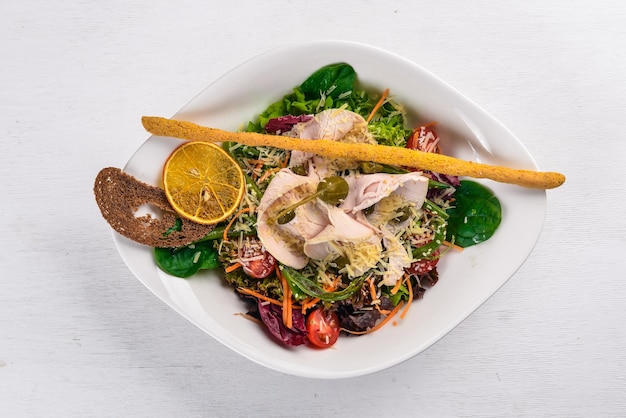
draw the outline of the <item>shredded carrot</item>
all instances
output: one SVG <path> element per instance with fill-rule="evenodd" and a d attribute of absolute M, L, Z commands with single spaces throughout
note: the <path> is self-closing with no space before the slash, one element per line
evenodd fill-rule
<path fill-rule="evenodd" d="M 258 165 L 262 165 L 266 163 L 262 160 L 256 159 L 247 159 L 248 163 Z"/>
<path fill-rule="evenodd" d="M 293 327 L 293 318 L 292 309 L 291 296 L 291 292 L 288 286 L 287 286 L 286 290 L 287 296 L 285 299 L 286 301 L 283 305 L 287 307 L 287 320 L 285 324 L 286 327 L 290 329 Z"/>
<path fill-rule="evenodd" d="M 250 289 L 242 287 L 238 287 L 237 290 L 241 293 L 249 295 L 270 303 L 280 306 L 282 306 L 282 302 L 259 293 Z"/>
<path fill-rule="evenodd" d="M 393 318 L 397 312 L 401 309 L 405 302 L 402 301 L 396 305 L 392 311 L 380 322 L 373 327 L 367 330 L 363 331 L 354 331 L 343 328 L 340 329 L 351 334 L 360 335 L 367 334 L 378 330 Z"/>
<path fill-rule="evenodd" d="M 291 303 L 290 305 L 291 297 L 289 287 L 285 285 L 283 293 L 283 322 L 286 327 L 290 329 L 292 328 L 292 320 Z"/>
<path fill-rule="evenodd" d="M 283 290 L 282 313 L 283 322 L 285 326 L 289 329 L 291 329 L 293 325 L 292 305 L 291 296 L 291 291 L 288 284 L 286 280 L 280 271 L 281 270 L 276 266 L 276 273 L 281 282 Z"/>
<path fill-rule="evenodd" d="M 342 277 L 341 275 L 337 275 L 333 283 L 334 290 L 337 290 L 342 282 Z"/>
<path fill-rule="evenodd" d="M 232 218 L 225 228 L 223 234 L 223 239 L 224 241 L 228 241 L 227 236 L 227 234 L 232 225 L 235 221 L 242 213 L 249 212 L 253 209 L 249 207 L 246 207 L 237 212 Z"/>
<path fill-rule="evenodd" d="M 258 172 L 263 166 L 265 164 L 262 162 L 260 162 L 256 164 L 252 170 L 252 178 L 255 180 L 259 177 Z"/>
<path fill-rule="evenodd" d="M 248 288 L 242 287 L 238 287 L 237 290 L 238 292 L 252 296 L 259 299 L 273 304 L 282 307 L 283 303 L 281 301 L 274 299 Z M 298 309 L 301 307 L 295 304 L 291 307 Z"/>
<path fill-rule="evenodd" d="M 375 306 L 376 308 L 381 314 L 386 315 L 390 314 L 392 312 L 389 310 L 384 310 L 380 308 L 379 304 L 376 304 Z"/>
<path fill-rule="evenodd" d="M 336 290 L 338 286 L 341 281 L 341 276 L 336 276 L 330 284 L 325 284 L 323 285 L 323 289 L 327 292 L 332 292 Z"/>
<path fill-rule="evenodd" d="M 407 303 L 400 316 L 401 319 L 404 319 L 413 301 L 413 292 L 412 287 L 411 280 L 409 276 L 405 274 L 405 280 L 407 284 L 408 292 L 409 294 Z"/>
<path fill-rule="evenodd" d="M 290 156 L 291 155 L 287 154 L 284 159 L 285 160 L 281 161 L 281 168 L 286 168 L 289 162 Z"/>
<path fill-rule="evenodd" d="M 261 183 L 273 174 L 280 170 L 280 168 L 276 167 L 277 168 L 270 169 L 266 171 L 265 172 L 257 181 L 257 183 Z"/>
<path fill-rule="evenodd" d="M 449 247 L 454 249 L 458 251 L 463 251 L 464 249 L 464 248 L 457 245 L 451 242 L 447 241 L 443 241 L 442 244 Z"/>
<path fill-rule="evenodd" d="M 369 289 L 372 300 L 374 301 L 378 300 L 377 290 L 374 284 L 373 278 L 370 278 L 369 281 Z"/>
<path fill-rule="evenodd" d="M 319 298 L 313 297 L 312 298 L 306 299 L 301 305 L 302 314 L 305 314 L 307 310 L 308 310 L 317 304 L 320 300 Z"/>
<path fill-rule="evenodd" d="M 399 279 L 400 280 L 397 280 L 394 286 L 390 291 L 391 295 L 395 295 L 399 290 L 402 285 L 402 283 L 403 281 Z"/>
<path fill-rule="evenodd" d="M 381 96 L 381 97 L 377 103 L 372 110 L 366 121 L 367 121 L 368 124 L 372 119 L 378 110 L 384 103 L 389 93 L 389 89 L 387 87 Z"/>
<path fill-rule="evenodd" d="M 236 270 L 241 267 L 242 267 L 242 264 L 239 262 L 237 262 L 225 268 L 224 271 L 227 273 L 229 273 Z"/>

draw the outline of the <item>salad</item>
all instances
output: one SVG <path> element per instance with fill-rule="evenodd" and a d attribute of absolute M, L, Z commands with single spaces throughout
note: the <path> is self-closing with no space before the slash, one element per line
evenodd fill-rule
<path fill-rule="evenodd" d="M 238 210 L 198 241 L 180 248 L 154 248 L 156 264 L 167 273 L 187 279 L 203 269 L 222 269 L 224 279 L 248 305 L 246 316 L 259 322 L 278 341 L 289 346 L 306 344 L 322 348 L 331 347 L 341 335 L 361 335 L 376 331 L 397 316 L 403 318 L 411 305 L 439 280 L 437 265 L 448 251 L 455 251 L 490 239 L 502 219 L 500 203 L 490 190 L 478 183 L 442 174 L 390 165 L 346 159 L 331 159 L 305 152 L 227 142 L 221 145 L 241 166 L 245 177 L 245 190 Z M 406 110 L 385 91 L 379 95 L 360 88 L 355 70 L 348 63 L 337 63 L 320 68 L 280 100 L 272 104 L 244 128 L 248 131 L 313 140 L 322 139 L 352 143 L 379 144 L 441 153 L 440 140 L 434 122 L 412 127 L 406 125 Z"/>

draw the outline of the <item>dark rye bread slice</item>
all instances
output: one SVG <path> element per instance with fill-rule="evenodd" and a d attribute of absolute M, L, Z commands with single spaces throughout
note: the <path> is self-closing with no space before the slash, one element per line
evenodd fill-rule
<path fill-rule="evenodd" d="M 215 227 L 211 225 L 202 225 L 180 217 L 174 211 L 168 201 L 163 190 L 142 182 L 118 168 L 109 167 L 101 170 L 96 177 L 94 188 L 95 198 L 103 216 L 114 230 L 126 237 L 136 242 L 154 247 L 178 247 L 187 245 L 203 237 Z M 138 209 L 145 204 L 158 208 L 163 212 L 160 220 L 148 214 L 140 216 L 135 215 Z M 166 234 L 175 224 L 178 217 L 182 220 L 182 226 L 179 231 L 174 231 Z"/>

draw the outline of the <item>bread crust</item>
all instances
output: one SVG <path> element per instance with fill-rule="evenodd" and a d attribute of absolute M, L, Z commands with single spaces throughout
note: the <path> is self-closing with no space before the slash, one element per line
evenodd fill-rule
<path fill-rule="evenodd" d="M 94 190 L 96 201 L 103 216 L 113 229 L 122 235 L 136 242 L 154 247 L 161 247 L 168 248 L 185 246 L 203 237 L 214 228 L 214 225 L 202 225 L 183 218 L 176 214 L 169 203 L 162 189 L 142 182 L 118 168 L 108 167 L 101 170 L 95 179 Z M 162 210 L 162 215 L 160 219 L 147 214 L 139 216 L 134 215 L 140 207 L 147 204 Z M 176 223 L 176 219 L 182 219 L 181 231 L 172 231 L 167 233 Z"/>

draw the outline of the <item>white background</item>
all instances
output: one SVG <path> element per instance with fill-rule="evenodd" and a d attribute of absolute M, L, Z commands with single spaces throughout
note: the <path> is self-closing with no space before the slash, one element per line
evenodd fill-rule
<path fill-rule="evenodd" d="M 626 8 L 621 1 L 356 1 L 318 0 L 311 2 L 283 1 L 64 1 L 4 0 L 0 5 L 0 268 L 0 416 L 364 416 L 626 416 L 626 223 L 625 218 Z M 426 351 L 396 367 L 364 377 L 327 381 L 298 378 L 268 370 L 232 352 L 170 310 L 131 275 L 114 247 L 110 228 L 101 217 L 91 191 L 97 171 L 106 166 L 121 167 L 148 136 L 140 124 L 141 114 L 171 116 L 214 79 L 251 57 L 286 43 L 316 39 L 340 39 L 364 42 L 400 54 L 435 73 L 498 118 L 523 141 L 542 169 L 566 173 L 567 184 L 549 192 L 545 230 L 529 259 L 504 287 L 452 332 Z"/>

